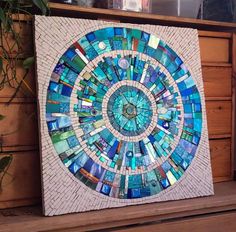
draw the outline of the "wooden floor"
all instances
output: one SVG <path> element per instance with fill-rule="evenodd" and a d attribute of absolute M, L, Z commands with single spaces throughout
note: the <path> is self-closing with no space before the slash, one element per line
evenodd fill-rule
<path fill-rule="evenodd" d="M 236 231 L 236 181 L 215 184 L 215 196 L 176 201 L 150 204 L 127 207 L 116 209 L 110 209 L 77 214 L 49 217 L 43 217 L 40 206 L 19 208 L 4 210 L 0 211 L 0 231 L 18 232 L 47 231 L 86 231 L 90 230 L 111 231 L 146 231 L 150 232 L 155 231 L 177 231 L 186 232 L 191 229 L 191 232 L 208 231 L 218 232 L 229 231 Z M 223 224 L 225 226 L 219 226 Z"/>

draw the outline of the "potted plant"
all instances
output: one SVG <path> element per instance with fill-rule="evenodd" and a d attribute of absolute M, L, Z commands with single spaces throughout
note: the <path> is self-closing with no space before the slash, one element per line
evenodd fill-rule
<path fill-rule="evenodd" d="M 24 48 L 24 44 L 28 42 L 23 40 L 22 35 L 22 21 L 26 22 L 30 25 L 32 14 L 41 12 L 41 14 L 46 15 L 49 11 L 47 0 L 1 0 L 0 5 L 0 98 L 1 96 L 1 92 L 6 88 L 10 88 L 12 95 L 6 105 L 10 105 L 13 100 L 24 85 L 23 93 L 27 95 L 25 89 L 27 89 L 29 93 L 33 93 L 31 87 L 27 84 L 26 79 L 34 62 L 34 56 L 31 54 L 25 54 Z M 12 132 L 10 127 L 8 132 L 4 132 L 0 130 L 0 192 L 2 189 L 3 178 L 7 175 L 11 175 L 8 172 L 13 156 L 11 152 L 4 152 L 2 148 L 3 146 L 3 138 L 11 133 L 17 132 L 14 130 Z M 0 107 L 0 120 L 3 124 L 7 116 L 2 113 Z M 19 77 L 17 70 L 20 67 L 23 72 Z M 16 129 L 20 131 L 20 128 Z"/>

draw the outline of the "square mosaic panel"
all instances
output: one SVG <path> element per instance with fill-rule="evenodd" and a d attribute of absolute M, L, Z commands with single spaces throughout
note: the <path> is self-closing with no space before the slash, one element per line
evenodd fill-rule
<path fill-rule="evenodd" d="M 125 24 L 109 22 L 53 17 L 35 16 L 35 38 L 37 62 L 38 88 L 38 97 L 39 107 L 44 214 L 48 216 L 108 208 L 205 196 L 213 194 L 204 93 L 201 69 L 198 35 L 197 30 L 192 29 L 145 25 Z"/>

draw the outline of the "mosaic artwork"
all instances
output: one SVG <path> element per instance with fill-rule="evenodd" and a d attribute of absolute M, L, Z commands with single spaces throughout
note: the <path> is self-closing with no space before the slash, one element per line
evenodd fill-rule
<path fill-rule="evenodd" d="M 212 179 L 210 164 L 203 85 L 202 81 L 197 30 L 145 25 L 117 24 L 107 22 L 76 19 L 50 18 L 38 16 L 35 21 L 35 29 L 40 119 L 44 214 L 53 215 L 145 203 L 182 199 L 213 194 Z"/>

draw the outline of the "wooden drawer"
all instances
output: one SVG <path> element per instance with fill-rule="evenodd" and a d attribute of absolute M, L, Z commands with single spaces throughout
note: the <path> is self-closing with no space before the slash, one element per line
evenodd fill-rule
<path fill-rule="evenodd" d="M 211 161 L 213 176 L 214 182 L 218 182 L 222 181 L 231 180 L 232 176 L 231 169 L 232 171 L 231 154 L 231 139 L 218 139 L 214 140 L 210 140 L 210 147 Z"/>
<path fill-rule="evenodd" d="M 207 118 L 209 137 L 211 138 L 215 135 L 221 135 L 225 138 L 225 135 L 231 135 L 232 129 L 232 121 L 231 123 L 232 117 L 232 102 L 230 101 L 207 101 L 206 104 Z"/>
<path fill-rule="evenodd" d="M 40 201 L 41 189 L 40 191 L 41 186 L 40 181 L 40 170 L 39 153 L 35 151 L 30 151 L 26 152 L 13 152 L 13 160 L 7 172 L 8 174 L 4 177 L 2 185 L 2 190 L 0 196 L 0 208 L 14 207 L 24 205 L 35 203 Z M 6 154 L 0 153 L 0 158 Z"/>
<path fill-rule="evenodd" d="M 230 63 L 230 40 L 226 38 L 220 38 L 204 37 L 200 37 L 199 40 L 200 46 L 201 58 L 202 62 L 206 62 L 225 63 Z"/>
<path fill-rule="evenodd" d="M 219 98 L 222 97 L 226 97 L 231 98 L 232 92 L 232 68 L 230 67 L 215 67 L 203 66 L 202 68 L 203 80 L 204 84 L 205 96 L 207 98 L 215 97 Z"/>
<path fill-rule="evenodd" d="M 36 104 L 32 103 L 16 103 L 14 102 L 9 105 L 0 102 L 0 114 L 6 117 L 2 120 L 0 120 L 1 136 L 2 151 L 14 151 L 34 149 L 38 147 L 38 136 L 37 115 Z"/>

